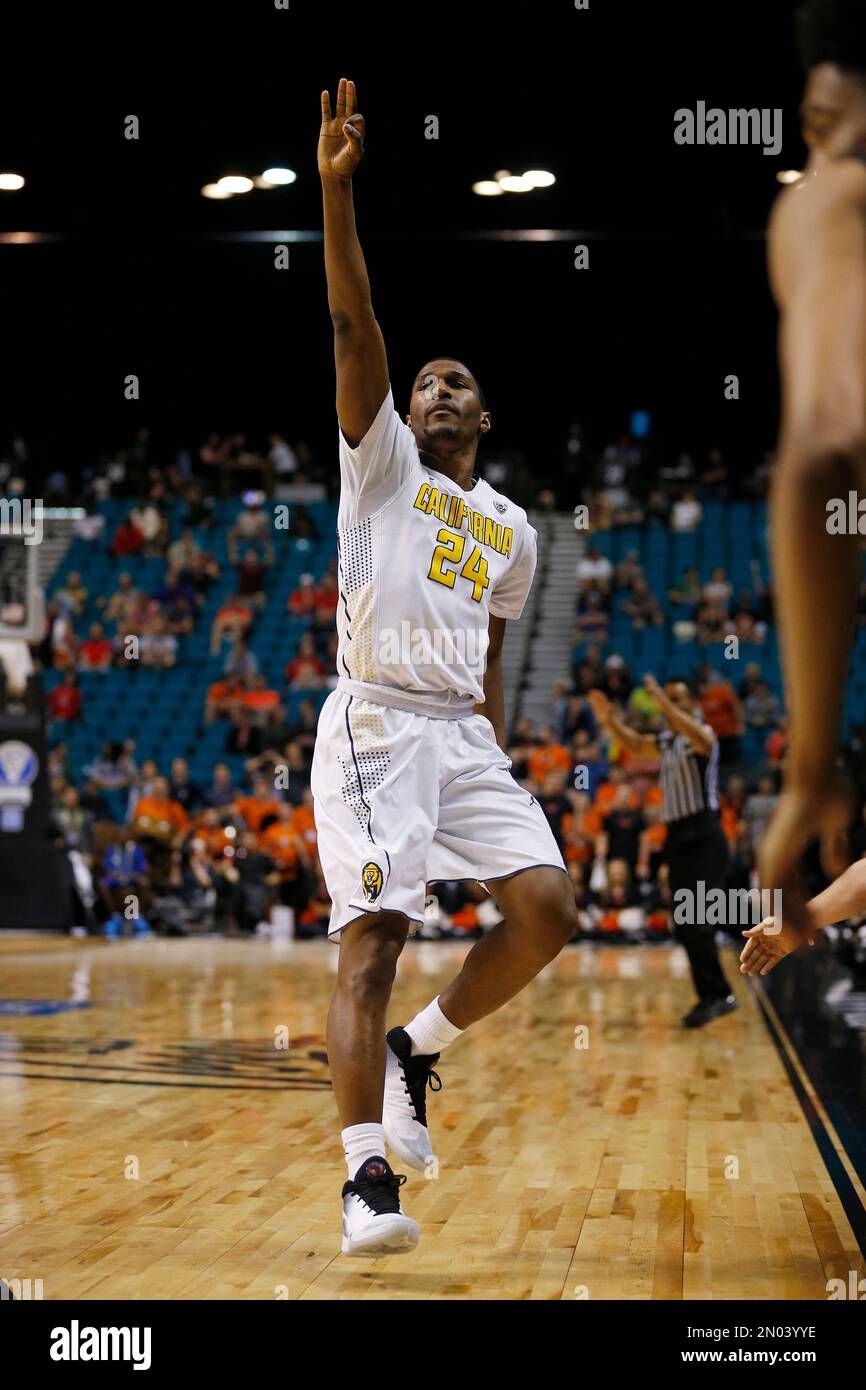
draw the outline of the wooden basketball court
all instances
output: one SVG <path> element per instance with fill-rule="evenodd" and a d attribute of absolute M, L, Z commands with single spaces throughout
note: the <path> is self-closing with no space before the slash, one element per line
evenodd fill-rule
<path fill-rule="evenodd" d="M 803 1088 L 861 1205 L 866 1194 L 786 1038 L 774 1044 L 751 985 L 737 975 L 740 1010 L 697 1034 L 681 1030 L 678 1020 L 691 1001 L 684 956 L 669 948 L 571 946 L 515 1002 L 468 1033 L 437 1064 L 445 1088 L 429 1100 L 431 1132 L 440 1163 L 438 1179 L 410 1172 L 403 1206 L 422 1226 L 416 1254 L 371 1261 L 346 1259 L 339 1254 L 343 1158 L 328 1076 L 323 1029 L 338 951 L 325 943 L 152 940 L 121 942 L 7 939 L 0 943 L 0 1278 L 42 1280 L 44 1299 L 825 1299 L 827 1280 L 866 1273 L 855 1236 L 796 1089 Z M 445 985 L 468 948 L 448 943 L 408 943 L 388 1023 L 403 1023 Z"/>

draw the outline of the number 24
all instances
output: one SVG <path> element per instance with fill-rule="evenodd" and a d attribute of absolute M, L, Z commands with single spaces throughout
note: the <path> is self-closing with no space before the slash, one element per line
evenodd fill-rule
<path fill-rule="evenodd" d="M 428 575 L 429 578 L 450 588 L 454 587 L 457 571 L 444 569 L 443 565 L 446 561 L 458 566 L 462 560 L 466 539 L 465 534 L 450 531 L 443 527 L 437 532 L 437 539 L 439 543 L 434 551 Z M 474 549 L 459 571 L 460 575 L 468 579 L 473 585 L 471 598 L 478 603 L 489 584 L 487 560 L 483 556 L 480 546 L 476 545 Z"/>

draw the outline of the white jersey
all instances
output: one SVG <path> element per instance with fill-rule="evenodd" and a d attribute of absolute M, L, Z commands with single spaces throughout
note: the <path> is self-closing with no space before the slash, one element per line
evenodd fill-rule
<path fill-rule="evenodd" d="M 338 635 L 338 674 L 346 680 L 384 688 L 402 703 L 443 712 L 482 702 L 490 614 L 507 619 L 520 618 L 535 572 L 537 535 L 524 510 L 479 479 L 468 492 L 421 460 L 413 432 L 397 415 L 390 388 L 372 425 L 356 448 L 351 448 L 340 431 L 341 490 L 338 517 L 339 572 Z"/>

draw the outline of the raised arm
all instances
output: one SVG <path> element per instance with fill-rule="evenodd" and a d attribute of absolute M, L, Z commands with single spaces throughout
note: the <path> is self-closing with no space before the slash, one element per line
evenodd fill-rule
<path fill-rule="evenodd" d="M 601 690 L 591 690 L 587 696 L 598 723 L 618 740 L 630 752 L 638 756 L 652 757 L 658 754 L 658 744 L 655 736 L 641 734 L 629 726 L 615 711 L 608 697 Z"/>
<path fill-rule="evenodd" d="M 389 377 L 384 339 L 373 312 L 368 274 L 356 229 L 351 180 L 363 154 L 364 117 L 356 110 L 355 83 L 344 78 L 339 81 L 335 116 L 331 115 L 329 92 L 321 93 L 322 121 L 318 147 L 318 166 L 323 189 L 324 245 L 329 307 L 334 328 L 338 422 L 349 445 L 355 447 L 366 434 L 388 393 Z"/>

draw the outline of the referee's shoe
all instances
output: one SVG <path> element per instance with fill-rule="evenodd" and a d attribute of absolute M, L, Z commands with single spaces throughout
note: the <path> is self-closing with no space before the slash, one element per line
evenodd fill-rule
<path fill-rule="evenodd" d="M 732 994 L 721 998 L 700 1001 L 682 1018 L 682 1025 L 687 1028 L 699 1028 L 719 1017 L 735 1010 L 738 1006 L 736 999 Z"/>

